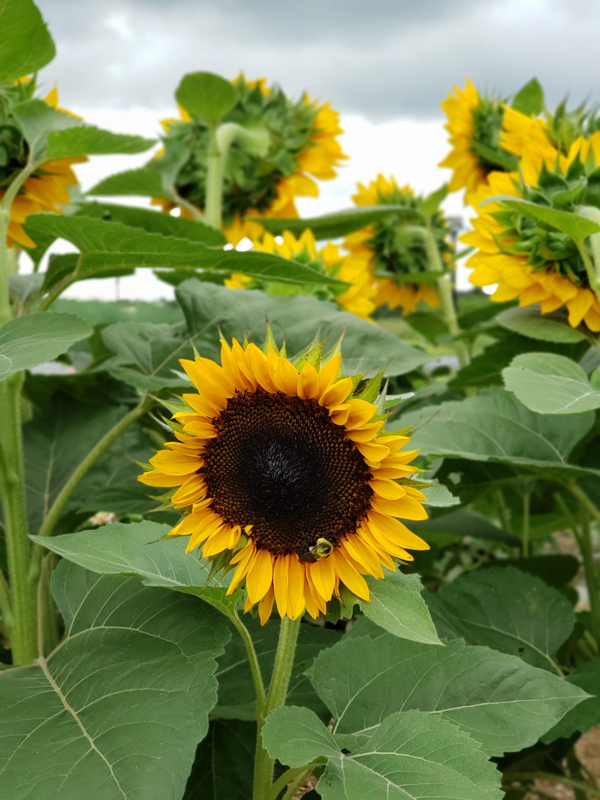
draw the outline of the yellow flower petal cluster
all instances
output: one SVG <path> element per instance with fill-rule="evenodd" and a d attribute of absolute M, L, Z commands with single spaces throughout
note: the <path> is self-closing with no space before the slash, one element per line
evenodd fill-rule
<path fill-rule="evenodd" d="M 527 256 L 503 252 L 503 245 L 509 245 L 515 240 L 508 238 L 504 227 L 493 215 L 502 209 L 498 203 L 481 204 L 490 197 L 499 196 L 523 197 L 519 174 L 491 173 L 488 186 L 481 186 L 472 199 L 479 216 L 471 221 L 475 230 L 461 236 L 461 241 L 478 249 L 467 262 L 467 266 L 472 267 L 471 282 L 480 287 L 498 285 L 491 299 L 500 302 L 519 298 L 520 307 L 539 303 L 543 315 L 566 306 L 570 326 L 577 327 L 583 322 L 594 332 L 600 331 L 600 301 L 584 279 L 575 280 L 552 268 L 540 269 L 529 265 Z M 600 165 L 600 132 L 587 139 L 581 137 L 574 142 L 566 156 L 555 154 L 549 165 L 551 152 L 547 149 L 536 153 L 534 148 L 524 147 L 521 172 L 525 184 L 536 188 L 542 164 L 549 168 L 553 165 L 562 176 L 577 157 L 584 162 L 592 155 Z"/>
<path fill-rule="evenodd" d="M 377 251 L 375 239 L 377 233 L 376 226 L 370 225 L 345 237 L 344 248 L 351 253 L 353 269 L 368 276 L 368 280 L 375 289 L 374 300 L 376 306 L 386 305 L 391 309 L 402 307 L 404 317 L 414 311 L 421 300 L 433 308 L 438 307 L 440 303 L 436 290 L 423 283 L 398 283 L 392 279 L 378 278 L 374 274 Z M 393 177 L 387 178 L 380 173 L 375 180 L 366 185 L 359 183 L 357 193 L 351 197 L 356 206 L 372 206 L 384 203 L 398 193 L 407 198 L 414 198 L 414 190 L 408 185 L 400 187 Z"/>
<path fill-rule="evenodd" d="M 468 196 L 481 185 L 485 185 L 489 171 L 480 164 L 480 160 L 473 152 L 472 147 L 473 139 L 475 135 L 474 112 L 479 106 L 481 101 L 479 93 L 468 77 L 464 90 L 454 85 L 454 94 L 450 93 L 445 101 L 441 105 L 446 114 L 448 121 L 445 127 L 449 134 L 449 141 L 452 147 L 451 151 L 439 165 L 454 170 L 449 183 L 449 191 L 457 191 L 465 187 Z"/>
<path fill-rule="evenodd" d="M 555 145 L 549 139 L 545 120 L 538 118 L 531 118 L 507 106 L 504 110 L 503 122 L 500 143 L 503 148 L 519 157 L 520 161 L 519 167 L 526 182 L 532 185 L 536 184 L 538 174 L 544 162 L 550 169 L 558 157 L 558 151 Z"/>
<path fill-rule="evenodd" d="M 396 518 L 424 519 L 423 494 L 405 479 L 417 470 L 409 464 L 418 453 L 403 450 L 409 437 L 385 434 L 374 404 L 352 397 L 353 379 L 340 377 L 341 357 L 338 353 L 318 369 L 308 361 L 297 367 L 269 346 L 267 353 L 253 344 L 243 347 L 234 339 L 232 346 L 222 340 L 221 366 L 204 357 L 181 362 L 198 392 L 182 396 L 190 411 L 174 414 L 181 427 L 176 439 L 150 460 L 153 469 L 138 478 L 147 486 L 177 487 L 170 502 L 187 513 L 169 535 L 189 537 L 188 552 L 201 547 L 203 556 L 211 559 L 226 553 L 235 569 L 228 591 L 229 595 L 244 582 L 247 593 L 246 611 L 257 603 L 263 625 L 269 618 L 275 603 L 281 617 L 297 618 L 306 610 L 313 617 L 326 612 L 326 603 L 345 586 L 362 600 L 370 600 L 365 575 L 384 578 L 382 566 L 395 570 L 393 557 L 411 561 L 407 548 L 420 550 L 429 547 Z"/>
<path fill-rule="evenodd" d="M 321 260 L 325 273 L 351 284 L 347 291 L 335 296 L 335 300 L 342 309 L 367 320 L 375 309 L 374 297 L 376 290 L 368 272 L 364 270 L 361 263 L 357 262 L 351 257 L 342 254 L 338 246 L 330 242 L 319 250 L 313 233 L 307 228 L 298 239 L 288 231 L 284 231 L 281 242 L 267 232 L 259 242 L 255 242 L 253 250 L 280 255 L 289 260 L 306 253 L 312 261 Z M 241 274 L 233 274 L 224 284 L 232 289 L 246 288 L 251 279 Z"/>
<path fill-rule="evenodd" d="M 78 184 L 77 179 L 72 169 L 73 164 L 87 161 L 86 156 L 61 159 L 46 163 L 27 178 L 11 206 L 10 222 L 8 226 L 7 247 L 15 245 L 34 249 L 37 245 L 26 233 L 23 227 L 27 217 L 31 214 L 46 212 L 62 213 L 60 206 L 69 204 L 70 200 L 68 186 Z M 58 90 L 54 88 L 43 98 L 52 107 L 58 109 Z M 0 187 L 0 199 L 4 196 L 6 190 Z"/>

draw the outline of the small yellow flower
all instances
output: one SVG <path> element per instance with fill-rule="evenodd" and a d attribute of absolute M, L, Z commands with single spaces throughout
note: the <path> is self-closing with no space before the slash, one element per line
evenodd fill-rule
<path fill-rule="evenodd" d="M 524 146 L 520 174 L 493 173 L 489 177 L 489 185 L 480 187 L 473 199 L 473 204 L 478 211 L 478 217 L 473 220 L 474 231 L 462 236 L 460 240 L 478 249 L 466 264 L 474 269 L 469 279 L 477 286 L 498 285 L 491 299 L 502 302 L 518 298 L 521 306 L 539 303 L 543 315 L 566 305 L 570 326 L 577 327 L 583 321 L 591 331 L 600 331 L 600 303 L 590 286 L 584 262 L 575 244 L 568 236 L 513 211 L 504 209 L 501 203 L 480 204 L 489 198 L 501 195 L 522 198 L 551 207 L 556 202 L 561 210 L 577 212 L 581 206 L 597 204 L 596 193 L 593 189 L 589 192 L 587 179 L 600 163 L 600 132 L 587 139 L 581 137 L 574 142 L 567 156 Z M 539 135 L 535 130 L 531 137 Z"/>
<path fill-rule="evenodd" d="M 267 353 L 253 344 L 242 347 L 235 339 L 231 347 L 222 340 L 221 366 L 206 358 L 180 362 L 198 391 L 182 396 L 190 410 L 174 415 L 182 430 L 150 461 L 153 468 L 138 479 L 148 486 L 172 487 L 171 503 L 186 513 L 169 535 L 189 537 L 188 552 L 201 547 L 204 558 L 224 557 L 235 569 L 228 594 L 244 582 L 247 594 L 246 610 L 258 603 L 262 624 L 268 621 L 275 603 L 280 616 L 297 619 L 306 610 L 313 618 L 326 611 L 326 603 L 345 586 L 363 600 L 370 600 L 364 574 L 384 578 L 382 566 L 395 570 L 394 558 L 413 560 L 407 549 L 426 550 L 428 546 L 396 518 L 424 519 L 423 494 L 407 480 L 417 469 L 409 465 L 418 453 L 402 449 L 410 442 L 407 436 L 384 434 L 376 405 L 353 397 L 353 379 L 340 377 L 341 355 L 315 367 L 308 360 L 298 367 L 269 346 Z"/>
<path fill-rule="evenodd" d="M 45 163 L 27 178 L 13 202 L 11 208 L 10 221 L 8 226 L 7 247 L 15 245 L 34 249 L 37 245 L 26 233 L 23 227 L 28 215 L 49 211 L 62 214 L 61 206 L 69 204 L 70 200 L 68 186 L 76 185 L 78 181 L 72 169 L 73 164 L 87 161 L 86 156 L 61 159 Z M 6 165 L 0 168 L 0 178 L 5 187 L 26 166 L 28 151 L 27 143 L 21 138 L 18 142 L 11 142 L 15 147 L 15 152 Z M 66 113 L 71 113 L 58 107 L 58 90 L 54 88 L 43 98 L 50 106 Z M 0 199 L 5 195 L 5 189 L 0 185 Z M 22 78 L 17 84 L 29 82 L 30 78 Z"/>
<path fill-rule="evenodd" d="M 254 250 L 283 256 L 288 259 L 309 263 L 312 267 L 321 269 L 327 274 L 350 284 L 349 288 L 341 293 L 334 287 L 324 287 L 319 290 L 328 292 L 328 299 L 335 300 L 341 309 L 353 313 L 360 318 L 369 319 L 375 308 L 374 298 L 376 289 L 367 271 L 350 256 L 342 254 L 338 246 L 330 242 L 319 250 L 311 230 L 305 230 L 298 239 L 288 231 L 284 232 L 280 244 L 271 234 L 266 233 L 259 242 L 254 244 Z M 261 287 L 268 290 L 268 284 L 253 281 L 249 277 L 235 273 L 224 284 L 232 289 Z M 295 287 L 286 286 L 288 293 L 305 293 L 302 286 Z"/>
<path fill-rule="evenodd" d="M 375 288 L 374 302 L 378 306 L 386 305 L 391 309 L 402 307 L 404 316 L 413 312 L 421 300 L 434 309 L 440 303 L 436 290 L 426 283 L 417 280 L 410 282 L 410 276 L 431 270 L 422 239 L 416 234 L 412 235 L 397 225 L 392 212 L 389 218 L 348 235 L 344 241 L 344 246 L 351 254 L 353 268 L 367 276 Z M 427 224 L 424 218 L 419 219 L 419 206 L 422 199 L 415 196 L 414 190 L 409 186 L 400 187 L 393 177 L 387 178 L 380 174 L 366 186 L 358 183 L 358 191 L 352 198 L 356 206 L 399 205 L 415 211 L 416 217 L 415 226 Z M 443 257 L 448 257 L 452 251 L 446 239 L 449 230 L 441 212 L 436 212 L 429 222 Z M 391 278 L 383 277 L 387 273 Z"/>
<path fill-rule="evenodd" d="M 298 218 L 295 198 L 303 196 L 318 197 L 319 189 L 314 179 L 329 180 L 336 177 L 339 165 L 347 159 L 338 140 L 343 131 L 339 123 L 339 114 L 327 103 L 323 105 L 305 95 L 297 102 L 290 101 L 278 87 L 267 87 L 265 78 L 248 82 L 240 75 L 234 80 L 239 96 L 238 103 L 224 120 L 250 126 L 264 125 L 271 135 L 271 145 L 265 156 L 250 155 L 234 143 L 226 168 L 223 203 L 224 231 L 230 243 L 235 245 L 245 237 L 255 241 L 264 233 L 263 226 L 247 218 L 260 217 Z M 167 136 L 184 136 L 193 149 L 190 158 L 180 171 L 176 185 L 180 194 L 199 208 L 203 207 L 206 175 L 206 130 L 201 124 L 193 122 L 187 112 L 180 108 L 181 120 L 169 119 L 161 121 Z M 169 212 L 174 204 L 155 198 L 154 202 Z"/>

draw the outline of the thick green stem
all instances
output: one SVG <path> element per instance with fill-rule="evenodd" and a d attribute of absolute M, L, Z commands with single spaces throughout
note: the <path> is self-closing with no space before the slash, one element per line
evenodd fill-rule
<path fill-rule="evenodd" d="M 527 488 L 523 495 L 523 507 L 522 511 L 523 515 L 522 526 L 522 553 L 524 557 L 528 557 L 530 554 L 530 507 L 531 493 Z"/>
<path fill-rule="evenodd" d="M 80 463 L 70 476 L 52 504 L 38 532 L 38 536 L 50 536 L 59 518 L 66 503 L 81 480 L 97 460 L 119 435 L 130 425 L 150 410 L 157 402 L 152 398 L 144 395 L 139 404 L 126 415 L 109 431 L 101 438 Z M 30 577 L 35 581 L 39 577 L 41 561 L 43 553 L 43 547 L 35 545 Z"/>
<path fill-rule="evenodd" d="M 220 230 L 222 218 L 222 206 L 223 158 L 217 139 L 216 129 L 211 126 L 209 134 L 209 144 L 207 160 L 207 178 L 205 204 L 205 223 Z"/>
<path fill-rule="evenodd" d="M 7 636 L 9 636 L 12 622 L 12 613 L 10 597 L 10 590 L 4 574 L 0 569 L 0 616 L 2 617 L 3 627 Z"/>
<path fill-rule="evenodd" d="M 428 229 L 424 231 L 424 242 L 430 266 L 433 271 L 440 272 L 440 277 L 437 282 L 438 291 L 446 323 L 450 332 L 454 338 L 454 348 L 462 367 L 469 363 L 469 355 L 465 343 L 458 338 L 461 333 L 454 302 L 451 277 L 445 270 L 433 233 Z"/>
<path fill-rule="evenodd" d="M 11 642 L 14 665 L 30 664 L 37 656 L 37 633 L 35 588 L 29 580 L 31 549 L 28 533 L 22 448 L 20 408 L 20 395 L 23 375 L 19 374 L 0 382 L 0 407 L 2 411 L 2 423 L 0 431 L 0 485 L 3 505 L 12 615 Z"/>
<path fill-rule="evenodd" d="M 80 255 L 75 269 L 72 274 L 68 275 L 61 281 L 54 285 L 52 288 L 40 303 L 37 309 L 38 312 L 47 310 L 64 291 L 78 279 L 81 270 L 82 262 L 82 258 Z"/>
<path fill-rule="evenodd" d="M 253 800 L 267 800 L 273 781 L 274 761 L 264 747 L 262 741 L 262 729 L 267 718 L 271 712 L 285 703 L 294 661 L 295 652 L 301 619 L 292 620 L 287 616 L 282 619 L 281 623 L 278 646 L 271 680 L 262 715 L 257 713 L 258 726 L 254 774 Z"/>
<path fill-rule="evenodd" d="M 266 695 L 260 667 L 252 639 L 246 627 L 240 619 L 236 610 L 230 618 L 241 637 L 245 647 L 250 665 L 253 680 L 257 699 L 257 716 L 262 716 L 264 709 L 266 699 Z"/>

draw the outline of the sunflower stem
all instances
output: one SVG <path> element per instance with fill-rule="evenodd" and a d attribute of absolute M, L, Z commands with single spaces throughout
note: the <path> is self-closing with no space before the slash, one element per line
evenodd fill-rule
<path fill-rule="evenodd" d="M 236 609 L 230 617 L 232 623 L 240 635 L 245 647 L 250 665 L 253 680 L 257 699 L 257 717 L 263 714 L 266 698 L 266 694 L 259 662 L 253 642 L 249 632 L 241 620 Z"/>
<path fill-rule="evenodd" d="M 272 786 L 268 796 L 267 800 L 277 800 L 282 791 L 287 788 L 286 794 L 284 795 L 283 800 L 287 798 L 293 798 L 298 789 L 317 767 L 322 767 L 323 765 L 317 761 L 304 766 L 289 769 L 279 777 Z"/>
<path fill-rule="evenodd" d="M 0 427 L 0 493 L 2 497 L 10 590 L 10 607 L 12 618 L 10 628 L 14 665 L 30 664 L 37 656 L 37 644 L 36 601 L 34 588 L 29 579 L 29 570 L 31 550 L 28 534 L 21 428 L 21 389 L 23 381 L 23 373 L 18 373 L 0 382 L 0 407 L 2 411 L 2 423 Z M 10 186 L 0 206 L 0 327 L 9 322 L 12 316 L 8 281 L 12 263 L 7 244 L 8 227 L 12 197 L 8 201 Z"/>
<path fill-rule="evenodd" d="M 205 222 L 214 228 L 221 229 L 222 213 L 223 164 L 224 156 L 220 150 L 217 138 L 217 130 L 215 126 L 211 126 L 209 130 L 209 144 L 207 162 L 207 178 L 205 204 Z"/>
<path fill-rule="evenodd" d="M 454 339 L 453 346 L 462 367 L 469 363 L 469 355 L 465 343 L 459 338 L 461 331 L 458 321 L 454 302 L 452 285 L 450 275 L 446 274 L 435 238 L 429 227 L 423 230 L 424 243 L 428 259 L 432 270 L 440 273 L 437 285 L 445 320 L 449 330 Z"/>
<path fill-rule="evenodd" d="M 278 646 L 271 680 L 262 713 L 257 713 L 257 721 L 258 725 L 254 775 L 253 800 L 267 800 L 273 783 L 274 760 L 263 746 L 262 739 L 262 730 L 269 714 L 284 704 L 286 700 L 294 659 L 301 618 L 292 621 L 288 616 L 282 618 Z"/>

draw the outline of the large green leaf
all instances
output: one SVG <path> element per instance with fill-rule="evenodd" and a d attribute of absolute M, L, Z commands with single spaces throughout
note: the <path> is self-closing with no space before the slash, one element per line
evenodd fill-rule
<path fill-rule="evenodd" d="M 533 339 L 562 343 L 574 343 L 584 341 L 589 337 L 582 328 L 575 329 L 569 325 L 567 315 L 560 311 L 549 314 L 542 315 L 538 306 L 510 308 L 500 313 L 496 319 L 498 323 L 509 330 Z"/>
<path fill-rule="evenodd" d="M 219 329 L 229 341 L 233 336 L 242 341 L 245 334 L 249 341 L 262 344 L 265 337 L 265 325 L 267 318 L 278 342 L 286 341 L 288 354 L 293 355 L 306 347 L 320 329 L 322 338 L 327 337 L 327 345 L 332 347 L 337 339 L 343 335 L 342 348 L 345 370 L 349 373 L 376 372 L 385 367 L 388 375 L 401 375 L 416 369 L 428 359 L 426 354 L 405 344 L 386 330 L 346 312 L 339 311 L 335 306 L 312 297 L 274 297 L 259 291 L 231 291 L 224 287 L 196 281 L 187 281 L 176 288 L 176 296 L 186 316 L 189 334 L 201 355 L 218 360 L 220 351 Z"/>
<path fill-rule="evenodd" d="M 361 603 L 361 607 L 365 615 L 383 629 L 401 638 L 428 644 L 440 644 L 426 601 L 422 595 L 423 587 L 418 575 L 407 575 L 399 571 L 393 572 L 386 571 L 385 579 L 376 579 L 370 576 L 366 577 L 370 592 L 370 602 Z"/>
<path fill-rule="evenodd" d="M 208 734 L 198 748 L 193 768 L 188 780 L 183 800 L 248 800 L 252 795 L 256 727 L 254 723 L 235 720 L 213 720 L 210 724 Z"/>
<path fill-rule="evenodd" d="M 117 378 L 140 390 L 157 393 L 166 389 L 179 390 L 191 387 L 179 363 L 180 358 L 193 358 L 192 341 L 184 335 L 181 326 L 151 323 L 124 323 L 110 325 L 101 334 L 106 347 L 116 355 L 101 366 Z"/>
<path fill-rule="evenodd" d="M 99 530 L 87 531 L 37 540 L 50 550 L 79 565 L 95 572 L 111 575 L 134 575 L 140 578 L 145 585 L 151 587 L 162 587 L 196 595 L 225 613 L 231 613 L 239 592 L 227 599 L 226 592 L 231 575 L 227 575 L 217 584 L 207 585 L 209 571 L 195 554 L 186 554 L 187 537 L 162 540 L 170 529 L 168 525 L 161 525 L 150 521 L 133 524 L 118 523 L 106 526 Z"/>
<path fill-rule="evenodd" d="M 82 125 L 81 120 L 67 113 L 55 109 L 41 99 L 33 98 L 16 105 L 13 109 L 13 113 L 19 124 L 35 161 L 43 160 L 49 134 Z"/>
<path fill-rule="evenodd" d="M 52 312 L 30 314 L 13 319 L 0 328 L 0 381 L 15 373 L 54 359 L 63 353 L 74 343 L 90 335 L 92 330 L 88 323 L 74 315 Z"/>
<path fill-rule="evenodd" d="M 82 461 L 94 445 L 124 417 L 129 409 L 119 406 L 100 407 L 92 409 L 74 401 L 61 398 L 59 403 L 50 403 L 43 412 L 26 423 L 23 429 L 25 473 L 29 528 L 32 533 L 38 530 L 54 501 L 73 471 Z"/>
<path fill-rule="evenodd" d="M 219 688 L 218 704 L 212 712 L 213 717 L 231 718 L 254 721 L 256 712 L 256 695 L 245 648 L 240 636 L 235 632 L 219 662 L 217 673 Z M 309 707 L 323 719 L 328 722 L 329 712 L 316 693 L 305 674 L 319 652 L 335 644 L 341 637 L 340 632 L 306 623 L 301 625 L 286 703 Z M 274 619 L 264 626 L 256 619 L 247 616 L 242 619 L 251 635 L 265 685 L 269 684 L 273 668 L 279 635 L 279 623 Z"/>
<path fill-rule="evenodd" d="M 525 217 L 541 222 L 566 234 L 576 241 L 580 241 L 591 235 L 600 231 L 600 225 L 592 220 L 574 213 L 539 205 L 529 201 L 508 196 L 495 196 L 487 199 L 480 205 L 484 206 L 489 203 L 499 203 L 504 207 L 517 211 Z"/>
<path fill-rule="evenodd" d="M 91 188 L 88 192 L 89 195 L 100 196 L 131 196 L 166 197 L 160 174 L 157 170 L 147 166 L 114 174 L 102 180 Z"/>
<path fill-rule="evenodd" d="M 370 640 L 362 636 L 343 640 L 316 658 L 311 671 L 311 682 L 336 719 L 334 732 L 348 734 L 369 734 L 390 713 L 415 709 L 444 717 L 462 728 L 483 745 L 484 750 L 491 756 L 519 750 L 534 743 L 568 711 L 586 697 L 582 691 L 544 670 L 536 669 L 518 658 L 482 647 L 465 646 L 458 640 L 444 646 L 426 645 L 399 639 L 386 633 Z"/>
<path fill-rule="evenodd" d="M 141 137 L 136 135 L 118 134 L 89 125 L 79 125 L 81 126 L 50 133 L 45 154 L 46 161 L 84 155 L 133 154 L 144 152 L 155 144 L 155 140 Z"/>
<path fill-rule="evenodd" d="M 176 217 L 157 211 L 138 207 L 96 202 L 82 204 L 78 209 L 77 214 L 83 216 L 117 222 L 135 228 L 139 228 L 151 233 L 156 233 L 202 243 L 211 246 L 218 247 L 226 243 L 226 239 L 221 232 L 203 223 L 182 217 Z"/>
<path fill-rule="evenodd" d="M 379 221 L 391 218 L 400 223 L 410 224 L 419 220 L 420 216 L 417 211 L 396 205 L 380 205 L 382 206 L 355 207 L 311 218 L 290 218 L 260 217 L 252 218 L 275 236 L 288 230 L 297 236 L 307 229 L 311 230 L 316 239 L 327 239 L 340 237 Z"/>
<path fill-rule="evenodd" d="M 83 276 L 117 268 L 156 267 L 203 268 L 218 272 L 239 272 L 265 280 L 296 284 L 347 285 L 296 261 L 290 261 L 279 256 L 255 251 L 241 252 L 208 247 L 201 243 L 131 228 L 119 223 L 83 217 L 43 213 L 29 216 L 28 223 L 33 230 L 67 240 L 80 250 L 81 254 L 77 261 L 79 274 Z"/>
<path fill-rule="evenodd" d="M 428 604 L 441 636 L 449 638 L 463 638 L 468 644 L 485 646 L 518 656 L 533 666 L 561 673 L 555 653 L 573 631 L 575 617 L 572 607 L 566 597 L 537 578 L 510 567 L 503 569 L 493 568 L 472 572 L 460 577 L 451 584 L 427 595 Z"/>
<path fill-rule="evenodd" d="M 66 623 L 66 637 L 48 659 L 39 659 L 34 665 L 5 671 L 0 674 L 0 771 L 3 794 L 13 800 L 80 800 L 83 796 L 101 800 L 146 800 L 150 797 L 179 800 L 183 794 L 198 742 L 207 734 L 209 713 L 217 697 L 216 660 L 230 636 L 217 613 L 191 598 L 144 586 L 134 578 L 94 575 L 64 560 L 53 575 L 53 591 Z"/>
<path fill-rule="evenodd" d="M 514 393 L 521 403 L 533 411 L 542 414 L 579 414 L 600 408 L 600 391 L 592 386 L 581 366 L 570 359 L 563 356 L 544 353 L 532 353 L 517 356 L 503 372 L 506 388 Z"/>
<path fill-rule="evenodd" d="M 584 663 L 568 676 L 566 680 L 587 692 L 590 696 L 566 714 L 558 724 L 542 737 L 542 741 L 547 743 L 559 738 L 569 738 L 574 732 L 584 733 L 594 726 L 600 724 L 600 658 L 596 657 L 590 661 Z"/>
<path fill-rule="evenodd" d="M 237 101 L 237 90 L 231 82 L 213 73 L 207 72 L 198 72 L 185 74 L 176 91 L 175 95 L 178 103 L 194 117 L 212 126 L 217 125 L 221 118 L 231 110 Z"/>
<path fill-rule="evenodd" d="M 263 731 L 263 740 L 271 755 L 287 765 L 297 767 L 327 758 L 327 766 L 318 783 L 318 793 L 325 800 L 383 800 L 406 798 L 417 800 L 498 800 L 503 796 L 499 786 L 499 774 L 475 741 L 464 732 L 444 720 L 416 711 L 393 714 L 377 727 L 367 741 L 358 745 L 343 737 L 333 735 L 310 710 L 284 707 L 270 713 Z"/>
<path fill-rule="evenodd" d="M 2 34 L 0 41 L 0 84 L 10 84 L 19 78 L 39 70 L 51 61 L 55 55 L 55 46 L 39 11 L 32 0 L 4 0 L 0 6 L 0 30 Z"/>
<path fill-rule="evenodd" d="M 594 416 L 590 413 L 567 416 L 550 416 L 536 414 L 522 405 L 512 393 L 498 389 L 490 389 L 461 402 L 449 402 L 402 415 L 402 426 L 415 425 L 416 429 L 410 444 L 424 454 L 463 458 L 476 461 L 503 462 L 524 470 L 560 478 L 583 474 L 587 471 L 569 463 L 568 458 L 574 447 L 592 427 Z"/>

